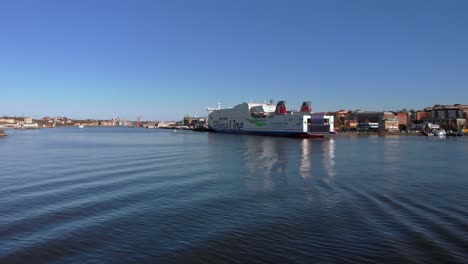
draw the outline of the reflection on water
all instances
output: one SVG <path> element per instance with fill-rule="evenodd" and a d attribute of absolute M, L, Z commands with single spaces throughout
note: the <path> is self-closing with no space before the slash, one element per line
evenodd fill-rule
<path fill-rule="evenodd" d="M 264 177 L 266 182 L 265 187 L 272 187 L 272 174 L 276 177 L 281 176 L 293 177 L 296 175 L 285 175 L 288 169 L 292 172 L 298 170 L 299 176 L 305 179 L 309 179 L 313 177 L 314 173 L 313 160 L 315 159 L 322 162 L 323 168 L 314 168 L 323 176 L 332 177 L 336 177 L 335 148 L 335 141 L 333 138 L 325 140 L 306 139 L 300 140 L 296 140 L 268 137 L 247 136 L 241 139 L 245 148 L 243 157 L 249 175 L 254 176 L 260 176 Z M 292 158 L 299 160 L 299 168 L 288 168 L 288 160 Z M 288 146 L 291 146 L 291 153 L 288 155 Z"/>
<path fill-rule="evenodd" d="M 399 138 L 395 136 L 384 137 L 383 144 L 383 148 L 381 152 L 383 156 L 382 171 L 386 174 L 399 174 L 400 170 L 400 161 L 402 157 L 401 148 L 401 144 Z M 392 178 L 387 179 L 387 182 L 398 181 L 398 178 Z"/>
<path fill-rule="evenodd" d="M 468 137 L 447 140 L 425 137 L 356 137 L 346 136 L 322 140 L 306 140 L 253 136 L 239 136 L 189 132 L 179 133 L 163 130 L 115 128 L 57 129 L 29 131 L 12 131 L 11 136 L 0 139 L 0 263 L 87 263 L 113 263 L 117 258 L 120 263 L 426 263 L 466 263 L 468 239 L 468 173 Z"/>
<path fill-rule="evenodd" d="M 300 166 L 299 170 L 301 175 L 304 179 L 312 177 L 312 168 L 311 151 L 312 145 L 310 140 L 308 139 L 303 139 L 301 143 L 301 149 L 302 151 Z"/>
<path fill-rule="evenodd" d="M 332 137 L 330 139 L 318 141 L 317 140 L 303 139 L 301 143 L 301 152 L 299 172 L 302 178 L 306 179 L 312 177 L 314 169 L 313 166 L 313 159 L 321 160 L 326 174 L 325 176 L 331 177 L 335 177 L 336 173 L 335 165 L 335 141 Z M 320 146 L 322 148 L 322 152 L 320 154 L 319 150 Z M 314 150 L 318 150 L 315 153 Z"/>
<path fill-rule="evenodd" d="M 270 189 L 286 181 L 286 171 L 288 164 L 286 139 L 279 139 L 271 137 L 247 136 L 241 138 L 243 139 L 245 148 L 244 161 L 250 177 L 262 177 L 264 180 L 263 188 Z"/>
<path fill-rule="evenodd" d="M 322 143 L 323 149 L 323 153 L 324 157 L 322 158 L 325 170 L 329 177 L 334 177 L 336 176 L 335 161 L 335 139 L 331 138 L 330 139 Z"/>

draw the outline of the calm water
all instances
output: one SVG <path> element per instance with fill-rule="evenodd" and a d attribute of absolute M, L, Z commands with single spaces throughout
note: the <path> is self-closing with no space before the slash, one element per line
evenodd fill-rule
<path fill-rule="evenodd" d="M 336 262 L 344 263 L 387 262 L 423 263 L 432 262 L 468 262 L 468 137 L 452 139 L 409 136 L 395 137 L 339 137 L 329 140 L 311 140 L 185 132 L 175 134 L 168 130 L 81 128 L 26 131 L 8 130 L 9 136 L 0 139 L 0 263 L 22 262 L 161 263 L 301 263 Z"/>

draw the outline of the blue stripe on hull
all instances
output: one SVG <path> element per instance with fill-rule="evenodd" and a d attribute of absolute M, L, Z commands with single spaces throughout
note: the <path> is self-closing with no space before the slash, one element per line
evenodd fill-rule
<path fill-rule="evenodd" d="M 326 134 L 311 134 L 303 132 L 298 132 L 278 131 L 270 131 L 242 130 L 214 130 L 214 132 L 219 133 L 231 134 L 252 135 L 258 135 L 273 136 L 294 137 L 322 137 Z"/>

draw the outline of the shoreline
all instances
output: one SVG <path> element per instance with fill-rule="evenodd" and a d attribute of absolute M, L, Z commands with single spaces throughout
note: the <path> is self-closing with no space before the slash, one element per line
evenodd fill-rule
<path fill-rule="evenodd" d="M 334 135 L 345 136 L 391 136 L 426 136 L 421 132 L 414 132 L 416 133 L 406 132 L 352 132 L 340 133 L 338 132 Z"/>

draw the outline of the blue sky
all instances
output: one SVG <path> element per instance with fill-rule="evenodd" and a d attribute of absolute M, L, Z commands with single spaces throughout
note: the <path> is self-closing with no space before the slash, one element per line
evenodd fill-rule
<path fill-rule="evenodd" d="M 314 111 L 333 111 L 342 109 L 389 110 L 405 108 L 421 108 L 435 104 L 468 103 L 468 1 L 459 0 L 443 1 L 417 0 L 407 1 L 337 0 L 307 1 L 239 0 L 234 1 L 176 0 L 120 0 L 39 1 L 8 0 L 0 2 L 0 115 L 27 115 L 37 117 L 48 115 L 63 115 L 74 118 L 104 118 L 121 117 L 131 119 L 141 114 L 144 120 L 164 120 L 181 119 L 184 114 L 204 116 L 206 107 L 222 102 L 223 106 L 231 106 L 244 101 L 286 100 L 288 108 L 298 108 L 303 100 L 312 101 Z"/>

